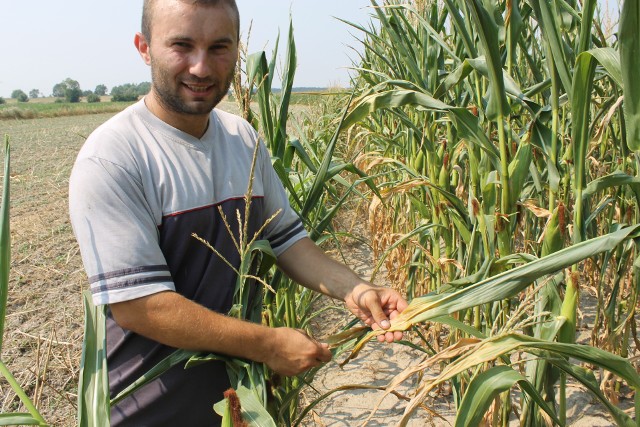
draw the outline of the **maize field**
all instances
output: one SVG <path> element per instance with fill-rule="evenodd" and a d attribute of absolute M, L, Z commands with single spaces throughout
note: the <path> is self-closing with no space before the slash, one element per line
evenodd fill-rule
<path fill-rule="evenodd" d="M 457 426 L 567 425 L 567 388 L 578 383 L 601 405 L 612 425 L 637 426 L 640 407 L 637 322 L 640 258 L 636 243 L 640 241 L 640 79 L 640 3 L 636 0 L 624 0 L 618 23 L 594 0 L 385 0 L 372 2 L 370 23 L 350 23 L 357 45 L 351 91 L 317 97 L 318 101 L 293 115 L 292 100 L 297 56 L 292 23 L 282 56 L 242 51 L 233 92 L 238 111 L 259 131 L 272 155 L 272 163 L 313 241 L 348 259 L 345 241 L 359 240 L 372 249 L 371 281 L 388 283 L 405 294 L 411 305 L 392 323 L 392 330 L 406 331 L 403 344 L 420 356 L 380 387 L 383 395 L 398 395 L 402 385 L 411 384 L 411 392 L 402 394 L 403 412 L 397 424 L 404 427 L 449 389 Z M 171 366 L 225 359 L 236 392 L 214 406 L 229 426 L 238 401 L 249 425 L 274 426 L 312 425 L 308 414 L 347 389 L 329 391 L 310 401 L 301 398 L 319 369 L 292 378 L 278 378 L 262 365 L 216 355 L 178 351 L 118 397 L 108 397 L 104 355 L 104 311 L 85 300 L 85 328 L 78 388 L 77 423 L 83 426 L 102 426 L 112 403 Z M 237 273 L 237 291 L 231 315 L 267 324 L 309 330 L 325 311 L 316 294 L 298 286 L 273 267 L 274 257 L 267 243 L 246 236 L 237 246 L 244 259 Z M 378 333 L 347 319 L 342 330 L 328 338 L 339 364 L 351 364 Z M 0 416 L 0 423 L 46 424 L 22 385 L 9 381 L 24 410 Z M 1 226 L 0 321 L 5 317 L 10 259 Z M 366 236 L 356 236 L 343 226 L 345 211 L 367 226 Z M 262 302 L 248 307 L 247 286 L 262 285 Z M 282 91 L 272 90 L 275 72 L 282 76 Z M 373 420 L 382 400 L 371 403 L 370 416 Z M 12 376 L 0 357 L 0 375 Z M 3 203 L 5 225 L 9 221 L 5 194 Z"/>

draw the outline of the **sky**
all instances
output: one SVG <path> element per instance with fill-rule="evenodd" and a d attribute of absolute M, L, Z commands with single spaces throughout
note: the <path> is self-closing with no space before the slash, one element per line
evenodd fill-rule
<path fill-rule="evenodd" d="M 98 84 L 105 84 L 109 90 L 117 85 L 150 81 L 150 71 L 140 58 L 133 44 L 133 38 L 140 26 L 142 0 L 65 0 L 61 1 L 41 0 L 22 1 L 12 0 L 0 0 L 0 96 L 9 98 L 13 90 L 20 89 L 27 93 L 35 88 L 48 97 L 54 85 L 68 78 L 78 81 L 83 90 L 93 90 Z M 280 49 L 283 54 L 291 15 L 298 56 L 298 66 L 294 83 L 296 87 L 349 86 L 349 68 L 357 55 L 353 49 L 362 50 L 358 38 L 362 38 L 362 32 L 340 21 L 336 17 L 365 26 L 370 22 L 370 0 L 237 0 L 241 16 L 241 39 L 245 42 L 250 23 L 249 53 L 265 50 L 269 59 L 280 30 Z M 276 75 L 274 86 L 279 86 L 279 80 Z"/>

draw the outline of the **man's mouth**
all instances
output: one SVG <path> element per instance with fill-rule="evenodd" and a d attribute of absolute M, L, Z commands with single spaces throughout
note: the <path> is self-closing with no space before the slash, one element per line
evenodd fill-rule
<path fill-rule="evenodd" d="M 185 83 L 183 84 L 191 91 L 195 93 L 207 93 L 214 86 L 212 85 L 196 85 Z"/>

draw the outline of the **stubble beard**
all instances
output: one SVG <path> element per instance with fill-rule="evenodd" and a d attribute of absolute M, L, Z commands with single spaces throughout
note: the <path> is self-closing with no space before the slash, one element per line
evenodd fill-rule
<path fill-rule="evenodd" d="M 152 78 L 152 83 L 157 99 L 162 106 L 169 111 L 180 114 L 191 115 L 205 115 L 210 113 L 220 102 L 228 92 L 235 75 L 235 66 L 231 71 L 222 84 L 208 79 L 200 79 L 191 75 L 189 81 L 192 83 L 202 83 L 213 84 L 216 90 L 213 97 L 210 101 L 206 100 L 186 102 L 179 93 L 181 83 L 171 79 L 167 73 L 163 72 L 161 67 L 154 63 L 153 57 L 151 62 Z M 174 85 L 178 86 L 172 87 Z"/>

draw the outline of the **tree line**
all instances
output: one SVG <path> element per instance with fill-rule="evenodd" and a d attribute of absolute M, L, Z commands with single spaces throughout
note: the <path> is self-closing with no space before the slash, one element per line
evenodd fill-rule
<path fill-rule="evenodd" d="M 106 85 L 102 84 L 97 85 L 94 90 L 82 90 L 78 81 L 68 78 L 54 85 L 52 89 L 52 97 L 56 98 L 56 102 L 69 102 L 71 103 L 80 102 L 83 97 L 90 103 L 101 101 L 101 96 L 111 94 L 111 101 L 118 102 L 130 102 L 138 100 L 140 96 L 147 94 L 151 86 L 151 82 L 144 82 L 137 84 L 129 83 L 113 87 L 109 93 Z M 12 92 L 11 97 L 19 102 L 27 102 L 31 99 L 38 98 L 44 96 L 38 89 L 32 89 L 28 94 L 21 89 L 17 89 Z M 0 104 L 5 103 L 4 99 L 0 96 Z"/>

